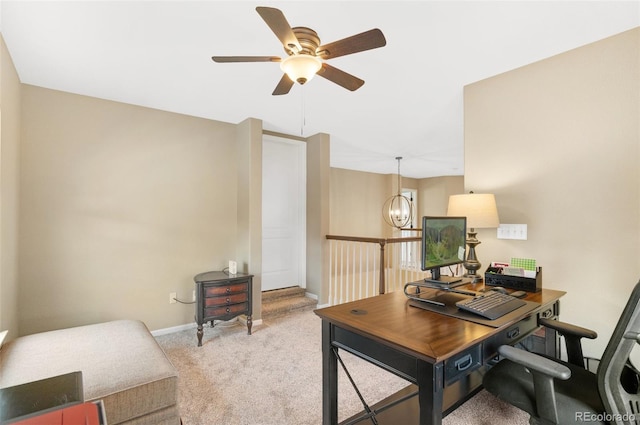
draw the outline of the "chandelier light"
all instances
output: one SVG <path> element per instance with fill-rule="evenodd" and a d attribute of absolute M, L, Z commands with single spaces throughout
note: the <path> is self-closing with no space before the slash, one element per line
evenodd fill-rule
<path fill-rule="evenodd" d="M 290 56 L 289 56 L 282 61 L 280 65 L 282 71 L 286 73 L 292 81 L 296 81 L 301 85 L 312 79 L 315 74 L 322 68 L 322 61 L 317 57 L 306 54 L 295 54 Z"/>
<path fill-rule="evenodd" d="M 398 161 L 398 173 L 397 194 L 388 199 L 383 206 L 383 217 L 387 224 L 398 229 L 406 228 L 410 224 L 412 223 L 413 215 L 413 206 L 411 200 L 401 194 L 402 188 L 401 184 L 400 163 L 402 157 L 398 157 L 394 158 Z"/>

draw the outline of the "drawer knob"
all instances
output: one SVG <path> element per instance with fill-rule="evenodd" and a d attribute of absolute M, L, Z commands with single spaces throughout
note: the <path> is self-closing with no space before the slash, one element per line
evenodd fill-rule
<path fill-rule="evenodd" d="M 228 313 L 230 312 L 230 308 L 228 306 L 226 309 L 227 314 Z"/>
<path fill-rule="evenodd" d="M 230 293 L 231 292 L 231 288 L 229 287 L 227 287 L 226 290 L 227 293 Z"/>
<path fill-rule="evenodd" d="M 227 303 L 230 303 L 230 298 L 227 297 L 226 300 Z"/>

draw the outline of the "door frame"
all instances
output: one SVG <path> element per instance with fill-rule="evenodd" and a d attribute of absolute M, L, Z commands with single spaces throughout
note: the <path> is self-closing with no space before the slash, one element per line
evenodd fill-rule
<path fill-rule="evenodd" d="M 264 146 L 265 143 L 276 143 L 288 145 L 297 150 L 298 168 L 298 178 L 295 180 L 298 182 L 297 193 L 298 199 L 302 200 L 299 205 L 297 217 L 298 227 L 296 242 L 296 249 L 300 254 L 298 259 L 297 272 L 297 277 L 298 285 L 302 288 L 306 288 L 306 206 L 307 202 L 306 187 L 306 183 L 307 177 L 306 172 L 307 168 L 306 157 L 306 143 L 299 140 L 268 134 L 263 134 L 262 141 Z M 263 190 L 262 200 L 264 209 L 264 192 Z M 265 177 L 263 172 L 262 180 L 264 186 Z M 264 230 L 264 221 L 261 226 Z"/>

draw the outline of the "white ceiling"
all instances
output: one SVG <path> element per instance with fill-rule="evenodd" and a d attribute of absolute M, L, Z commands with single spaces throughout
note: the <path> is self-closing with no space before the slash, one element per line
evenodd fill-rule
<path fill-rule="evenodd" d="M 259 1 L 21 1 L 2 0 L 0 4 L 1 30 L 22 83 L 233 123 L 252 117 L 262 120 L 265 129 L 305 137 L 321 132 L 331 134 L 331 166 L 386 174 L 397 172 L 396 156 L 402 156 L 401 175 L 416 178 L 463 174 L 463 87 L 468 84 L 545 58 L 640 25 L 640 1 L 493 1 Z M 218 64 L 211 61 L 211 55 L 233 55 L 284 56 L 283 47 L 256 11 L 255 6 L 271 6 L 281 9 L 292 26 L 307 26 L 317 31 L 323 44 L 374 28 L 380 28 L 388 41 L 385 47 L 329 60 L 330 64 L 365 80 L 365 86 L 352 93 L 318 76 L 304 86 L 295 85 L 287 96 L 271 96 L 282 74 L 277 63 Z"/>

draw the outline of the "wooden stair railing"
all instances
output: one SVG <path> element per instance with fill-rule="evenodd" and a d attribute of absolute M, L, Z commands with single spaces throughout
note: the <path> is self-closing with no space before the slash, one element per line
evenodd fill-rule
<path fill-rule="evenodd" d="M 327 235 L 326 239 L 331 241 L 330 253 L 329 304 L 337 304 L 376 295 L 399 289 L 388 285 L 387 273 L 394 277 L 403 276 L 409 281 L 424 277 L 425 273 L 420 270 L 420 236 L 391 238 L 379 238 Z M 370 247 L 377 244 L 379 248 L 379 253 L 377 259 L 371 252 Z M 376 285 L 368 280 L 377 274 L 377 289 L 373 289 Z M 391 251 L 390 255 L 386 255 L 386 249 L 390 246 L 400 247 Z"/>

